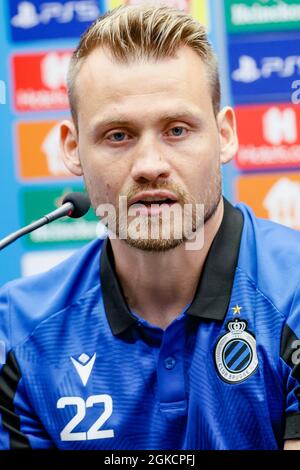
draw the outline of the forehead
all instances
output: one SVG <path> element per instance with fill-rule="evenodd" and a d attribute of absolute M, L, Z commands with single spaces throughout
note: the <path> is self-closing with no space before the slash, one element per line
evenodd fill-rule
<path fill-rule="evenodd" d="M 157 60 L 141 60 L 128 63 L 121 63 L 112 58 L 109 53 L 102 48 L 97 48 L 85 59 L 77 76 L 76 81 L 77 111 L 79 116 L 88 118 L 99 112 L 104 112 L 110 109 L 120 110 L 124 109 L 147 110 L 155 107 L 156 111 L 161 106 L 165 108 L 168 104 L 181 103 L 189 104 L 202 110 L 212 107 L 211 94 L 206 66 L 196 52 L 190 48 L 184 46 L 177 50 L 176 57 L 169 57 Z"/>

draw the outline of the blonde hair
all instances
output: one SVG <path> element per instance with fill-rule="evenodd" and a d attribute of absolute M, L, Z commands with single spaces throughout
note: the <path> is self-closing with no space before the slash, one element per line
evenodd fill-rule
<path fill-rule="evenodd" d="M 163 6 L 148 6 L 144 4 L 135 6 L 122 6 L 109 11 L 97 19 L 82 36 L 78 46 L 72 56 L 69 67 L 67 81 L 69 100 L 72 116 L 77 126 L 75 86 L 76 77 L 85 58 L 97 47 L 107 48 L 113 57 L 118 61 L 125 63 L 136 60 L 159 59 L 167 57 L 174 57 L 178 48 L 185 45 L 194 50 L 206 64 L 212 96 L 212 102 L 215 115 L 220 111 L 220 85 L 217 61 L 207 37 L 205 27 L 192 16 L 174 8 Z"/>

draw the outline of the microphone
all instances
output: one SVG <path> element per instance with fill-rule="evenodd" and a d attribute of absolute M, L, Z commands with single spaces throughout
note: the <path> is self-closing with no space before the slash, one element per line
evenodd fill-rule
<path fill-rule="evenodd" d="M 83 193 L 77 192 L 73 192 L 67 194 L 63 199 L 61 207 L 45 215 L 41 218 L 34 222 L 22 228 L 0 240 L 0 251 L 7 246 L 22 236 L 31 232 L 41 227 L 46 224 L 64 216 L 68 216 L 72 218 L 79 218 L 86 214 L 90 207 L 90 201 L 87 195 Z"/>

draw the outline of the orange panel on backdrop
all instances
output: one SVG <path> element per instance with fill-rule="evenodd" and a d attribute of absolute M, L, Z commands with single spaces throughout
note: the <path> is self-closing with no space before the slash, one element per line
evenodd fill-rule
<path fill-rule="evenodd" d="M 59 128 L 58 121 L 45 121 L 41 122 L 20 122 L 17 125 L 18 159 L 19 176 L 23 179 L 42 178 L 72 177 L 71 173 L 67 170 L 60 156 L 59 145 Z"/>
<path fill-rule="evenodd" d="M 237 191 L 237 200 L 244 202 L 250 206 L 258 217 L 266 218 L 291 227 L 300 230 L 300 172 L 293 173 L 278 173 L 244 176 L 238 178 L 236 187 Z"/>

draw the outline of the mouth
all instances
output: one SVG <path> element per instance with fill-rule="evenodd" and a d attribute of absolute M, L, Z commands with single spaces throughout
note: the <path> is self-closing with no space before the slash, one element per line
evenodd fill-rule
<path fill-rule="evenodd" d="M 135 202 L 134 204 L 138 204 L 143 205 L 147 207 L 149 207 L 152 205 L 160 205 L 165 204 L 170 205 L 175 204 L 176 201 L 173 200 L 169 198 L 164 198 L 166 199 L 155 199 L 147 200 L 141 199 Z M 133 205 L 132 203 L 131 205 Z"/>
<path fill-rule="evenodd" d="M 164 207 L 171 207 L 179 201 L 176 195 L 168 191 L 155 191 L 151 192 L 146 192 L 137 194 L 130 202 L 129 207 L 138 210 L 140 215 L 160 215 Z"/>
<path fill-rule="evenodd" d="M 148 207 L 152 205 L 153 204 L 159 205 L 164 204 L 171 205 L 178 201 L 178 199 L 175 194 L 172 193 L 168 191 L 154 191 L 152 192 L 139 193 L 134 197 L 132 199 L 129 203 L 130 206 L 134 204 L 142 204 Z"/>

